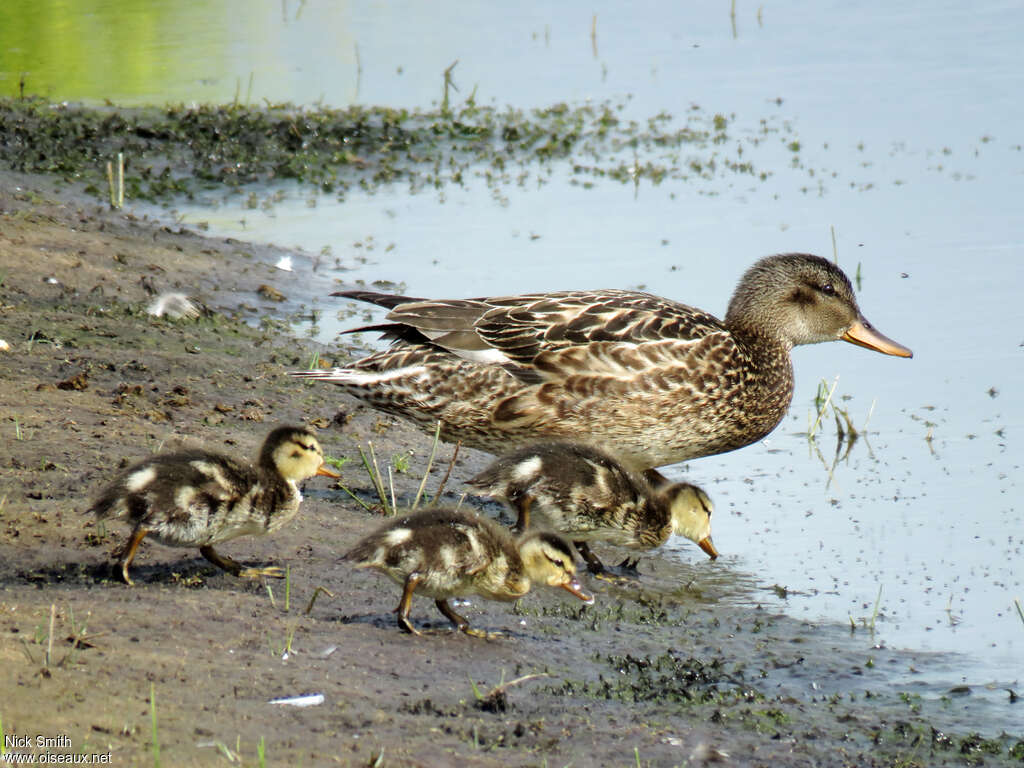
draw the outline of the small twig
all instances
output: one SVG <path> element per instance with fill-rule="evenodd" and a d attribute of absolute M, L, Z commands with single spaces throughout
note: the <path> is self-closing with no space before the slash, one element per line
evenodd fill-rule
<path fill-rule="evenodd" d="M 435 497 L 435 501 L 439 500 L 443 493 L 444 488 L 451 474 L 453 468 L 456 462 L 461 445 L 461 441 L 458 441 L 455 446 L 452 456 L 446 471 L 440 483 Z"/>
<path fill-rule="evenodd" d="M 861 431 L 866 433 L 868 424 L 872 416 L 877 402 L 877 398 L 873 399 L 873 400 Z"/>
<path fill-rule="evenodd" d="M 487 698 L 499 695 L 511 687 L 528 681 L 533 679 L 550 677 L 549 673 L 534 673 L 519 677 L 506 683 L 500 684 L 491 689 L 486 695 Z"/>
<path fill-rule="evenodd" d="M 315 589 L 313 594 L 309 601 L 305 611 L 305 615 L 309 615 L 313 608 L 316 600 L 321 592 L 334 599 L 334 594 L 326 588 L 318 585 Z"/>
<path fill-rule="evenodd" d="M 445 118 L 450 116 L 449 88 L 459 91 L 453 80 L 452 73 L 459 61 L 455 60 L 449 67 L 444 70 L 444 83 L 443 98 L 441 108 L 441 113 Z"/>
<path fill-rule="evenodd" d="M 376 491 L 386 514 L 388 504 L 386 495 L 379 476 L 379 469 L 375 470 L 377 464 L 373 449 L 372 442 L 368 444 L 370 459 L 364 452 L 361 447 L 358 448 L 361 460 L 370 477 Z"/>
<path fill-rule="evenodd" d="M 430 470 L 436 454 L 441 426 L 441 421 L 439 420 L 436 426 L 430 454 L 428 458 L 427 466 L 425 470 L 418 490 L 412 505 L 413 511 L 417 508 L 422 497 Z"/>
<path fill-rule="evenodd" d="M 882 591 L 882 585 L 880 585 L 874 606 L 873 611 L 870 622 L 870 629 L 873 635 L 874 634 L 876 619 L 879 611 L 879 607 Z"/>
<path fill-rule="evenodd" d="M 389 464 L 388 469 L 388 475 L 391 500 L 391 508 L 393 512 L 397 512 L 397 503 L 395 489 L 393 479 L 392 467 Z"/>
<path fill-rule="evenodd" d="M 809 438 L 813 438 L 826 410 L 831 401 L 839 381 L 839 377 L 837 375 L 830 389 L 824 402 L 821 406 L 816 419 L 809 433 Z"/>
<path fill-rule="evenodd" d="M 21 638 L 21 644 L 30 664 L 35 665 L 36 663 L 34 657 L 31 652 L 29 648 L 28 642 L 23 638 Z"/>
<path fill-rule="evenodd" d="M 368 442 L 369 453 L 373 464 L 374 472 L 379 493 L 384 509 L 386 515 L 394 511 L 388 509 L 388 501 L 385 489 L 383 485 L 383 478 L 379 466 L 372 442 Z"/>
<path fill-rule="evenodd" d="M 350 489 L 343 485 L 342 486 L 339 482 L 338 486 L 340 489 L 347 493 L 361 506 L 368 512 L 373 512 L 374 510 L 367 504 L 357 496 Z"/>
<path fill-rule="evenodd" d="M 51 663 L 52 655 L 53 635 L 55 619 L 55 603 L 51 603 L 50 619 L 49 624 L 49 631 L 46 655 L 45 656 L 45 667 L 49 667 Z"/>
<path fill-rule="evenodd" d="M 1024 609 L 1019 599 L 1015 599 L 1014 602 L 1019 616 L 1024 623 Z"/>
<path fill-rule="evenodd" d="M 287 613 L 290 609 L 290 566 L 286 564 L 285 575 L 285 592 L 284 611 Z"/>
<path fill-rule="evenodd" d="M 112 162 L 108 161 L 106 165 L 106 170 L 108 182 L 109 198 L 111 209 L 116 209 L 116 201 L 114 180 L 113 167 Z"/>

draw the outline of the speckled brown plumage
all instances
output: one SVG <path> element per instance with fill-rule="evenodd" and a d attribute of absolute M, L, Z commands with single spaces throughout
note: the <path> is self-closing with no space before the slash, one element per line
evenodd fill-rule
<path fill-rule="evenodd" d="M 256 465 L 230 456 L 197 450 L 155 455 L 124 470 L 102 492 L 88 512 L 100 519 L 122 518 L 132 525 L 132 533 L 118 561 L 122 578 L 131 586 L 128 570 L 139 544 L 146 535 L 170 547 L 197 547 L 208 560 L 238 577 L 284 576 L 279 567 L 247 568 L 213 550 L 213 545 L 242 536 L 268 534 L 289 522 L 297 514 L 302 496 L 296 483 L 318 474 L 339 477 L 323 467 L 323 450 L 313 434 L 304 428 L 287 426 L 274 429 L 265 439 Z"/>
<path fill-rule="evenodd" d="M 376 569 L 403 586 L 403 594 L 397 610 L 399 627 L 409 632 L 419 634 L 408 619 L 413 593 L 435 598 L 435 605 L 458 629 L 469 634 L 482 634 L 470 629 L 467 620 L 453 611 L 446 602 L 451 597 L 473 594 L 492 600 L 512 601 L 524 596 L 534 581 L 562 588 L 589 602 L 591 597 L 583 593 L 575 577 L 574 556 L 569 544 L 553 533 L 531 532 L 515 540 L 499 525 L 468 510 L 437 508 L 395 517 L 351 548 L 342 557 L 359 567 Z"/>
<path fill-rule="evenodd" d="M 537 522 L 578 542 L 603 541 L 630 548 L 647 549 L 662 546 L 673 532 L 696 542 L 711 558 L 718 557 L 711 539 L 711 502 L 702 490 L 688 483 L 667 483 L 656 488 L 641 476 L 627 470 L 607 453 L 591 445 L 562 441 L 545 441 L 521 447 L 499 458 L 466 484 L 480 493 L 506 502 L 519 513 L 518 529 Z M 594 567 L 594 563 L 585 551 L 584 558 Z"/>
<path fill-rule="evenodd" d="M 910 351 L 873 330 L 860 313 L 849 280 L 837 266 L 813 255 L 789 254 L 764 258 L 744 273 L 723 321 L 692 307 L 648 294 L 621 290 L 574 291 L 493 298 L 427 301 L 366 292 L 337 293 L 390 308 L 386 323 L 357 330 L 379 330 L 394 341 L 392 347 L 341 369 L 301 372 L 293 375 L 328 381 L 381 410 L 408 418 L 432 433 L 439 420 L 442 438 L 494 453 L 543 437 L 576 439 L 598 442 L 633 469 L 641 470 L 739 448 L 764 437 L 782 420 L 792 397 L 793 379 L 790 352 L 794 345 L 842 339 L 894 355 L 910 356 Z"/>

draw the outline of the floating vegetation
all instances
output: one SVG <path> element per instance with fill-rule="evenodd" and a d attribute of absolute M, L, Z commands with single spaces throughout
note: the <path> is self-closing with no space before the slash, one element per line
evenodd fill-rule
<path fill-rule="evenodd" d="M 834 472 L 839 463 L 847 460 L 855 444 L 862 438 L 867 446 L 867 426 L 875 407 L 874 400 L 869 410 L 863 426 L 859 429 L 854 425 L 847 408 L 836 404 L 836 393 L 839 379 L 838 375 L 831 384 L 823 379 L 819 382 L 814 400 L 813 410 L 808 415 L 808 430 L 805 434 L 810 449 L 819 458 L 828 475 L 826 487 L 830 486 L 834 476 Z M 831 461 L 826 460 L 818 445 L 817 440 L 824 418 L 831 409 L 836 429 L 836 447 Z M 850 396 L 840 396 L 840 400 L 849 400 Z"/>
<path fill-rule="evenodd" d="M 354 106 L 343 109 L 308 108 L 285 104 L 252 107 L 239 104 L 129 108 L 52 104 L 38 98 L 0 100 L 0 133 L 5 139 L 0 161 L 19 172 L 50 173 L 85 182 L 90 192 L 119 206 L 125 198 L 159 201 L 178 195 L 191 196 L 222 186 L 234 187 L 289 178 L 341 196 L 354 187 L 371 191 L 384 184 L 407 183 L 413 192 L 481 179 L 490 187 L 549 180 L 555 162 L 565 160 L 571 183 L 587 185 L 600 178 L 636 185 L 641 179 L 657 185 L 668 179 L 711 179 L 733 172 L 765 181 L 770 174 L 756 170 L 744 152 L 771 134 L 788 131 L 762 119 L 756 135 L 741 139 L 728 133 L 735 116 L 711 115 L 693 105 L 681 118 L 663 112 L 643 122 L 625 118 L 625 103 L 561 104 L 530 110 L 477 106 L 471 95 L 462 105 L 453 105 L 446 99 L 439 109 L 426 111 Z M 452 65 L 445 73 L 445 93 L 453 89 Z M 120 158 L 116 169 L 106 170 L 110 157 Z"/>

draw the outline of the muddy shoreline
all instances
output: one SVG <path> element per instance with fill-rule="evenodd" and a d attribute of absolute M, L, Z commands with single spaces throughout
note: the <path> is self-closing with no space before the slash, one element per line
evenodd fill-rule
<path fill-rule="evenodd" d="M 342 482 L 370 507 L 375 499 L 357 452 L 371 440 L 379 457 L 408 456 L 408 471 L 394 473 L 399 499 L 414 497 L 430 448 L 430 438 L 325 387 L 289 380 L 283 371 L 305 367 L 315 351 L 333 363 L 354 353 L 289 337 L 283 317 L 299 308 L 276 299 L 302 278 L 270 266 L 287 251 L 269 246 L 219 240 L 100 206 L 72 184 L 0 171 L 0 337 L 11 346 L 0 357 L 0 680 L 0 721 L 5 735 L 67 736 L 71 753 L 109 753 L 114 765 L 261 765 L 260 748 L 266 765 L 699 765 L 874 766 L 1015 765 L 1024 761 L 1022 734 L 973 735 L 956 714 L 961 702 L 930 703 L 890 689 L 884 669 L 929 665 L 929 656 L 878 649 L 868 656 L 842 627 L 801 622 L 759 607 L 753 584 L 694 550 L 688 560 L 646 556 L 641 586 L 619 587 L 591 582 L 598 601 L 589 609 L 540 590 L 514 606 L 475 602 L 464 608 L 474 625 L 509 633 L 495 642 L 453 635 L 427 599 L 414 602 L 413 621 L 435 631 L 423 639 L 400 634 L 390 612 L 399 597 L 392 584 L 339 562 L 337 555 L 376 524 L 380 517 L 322 479 L 310 482 L 298 520 L 270 538 L 233 541 L 224 551 L 242 562 L 288 565 L 289 582 L 245 583 L 215 569 L 193 552 L 146 544 L 136 558 L 134 590 L 112 580 L 105 565 L 125 534 L 117 524 L 103 529 L 80 514 L 113 468 L 150 452 L 188 445 L 251 455 L 272 425 L 293 422 L 316 426 L 328 455 L 347 459 Z M 156 319 L 143 311 L 152 291 L 182 291 L 201 299 L 210 312 L 197 320 Z M 464 450 L 453 469 L 445 499 L 456 500 L 462 481 L 480 468 L 485 456 Z M 267 703 L 273 698 L 323 693 L 323 704 L 299 708 Z M 435 491 L 452 453 L 443 445 L 426 486 Z"/>

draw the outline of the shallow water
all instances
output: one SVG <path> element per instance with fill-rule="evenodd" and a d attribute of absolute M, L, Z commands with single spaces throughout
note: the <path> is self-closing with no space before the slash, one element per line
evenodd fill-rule
<path fill-rule="evenodd" d="M 441 96 L 441 72 L 458 58 L 453 97 L 523 107 L 613 99 L 639 120 L 668 110 L 680 124 L 694 103 L 700 116 L 730 115 L 729 137 L 769 179 L 720 172 L 705 180 L 573 185 L 567 166 L 554 166 L 547 180 L 492 189 L 480 180 L 411 196 L 403 186 L 348 194 L 344 202 L 295 187 L 259 191 L 261 197 L 284 191 L 284 199 L 262 212 L 231 197 L 213 207 L 176 205 L 187 222 L 207 221 L 212 233 L 300 246 L 312 255 L 331 248 L 306 301 L 327 309 L 315 332 L 327 341 L 353 320 L 333 318 L 339 304 L 322 296 L 332 281 L 392 281 L 414 295 L 455 296 L 566 288 L 636 286 L 722 314 L 739 273 L 760 255 L 786 250 L 833 254 L 851 275 L 860 268 L 862 310 L 883 332 L 914 349 L 914 360 L 899 360 L 838 343 L 794 351 L 798 388 L 790 416 L 767 441 L 728 455 L 703 459 L 669 471 L 704 485 L 716 503 L 715 540 L 725 557 L 711 567 L 742 571 L 789 590 L 781 604 L 796 617 L 855 623 L 868 657 L 876 645 L 962 653 L 919 674 L 894 669 L 894 679 L 936 695 L 964 683 L 1000 708 L 993 722 L 1014 722 L 1003 688 L 1024 686 L 1024 624 L 1013 603 L 1024 596 L 1020 566 L 1024 521 L 1018 498 L 1024 406 L 1024 308 L 1019 298 L 1024 219 L 1019 212 L 1023 181 L 1024 61 L 1017 35 L 1024 22 L 1024 7 L 1012 3 L 880 4 L 738 5 L 734 31 L 726 2 L 715 8 L 587 6 L 570 3 L 543 9 L 392 4 L 362 8 L 279 3 L 224 3 L 209 10 L 154 2 L 152 14 L 122 13 L 116 18 L 161 32 L 129 38 L 139 45 L 131 71 L 106 65 L 85 36 L 63 57 L 10 58 L 15 48 L 45 50 L 0 23 L 0 91 L 15 92 L 20 71 L 29 70 L 30 89 L 55 98 L 128 102 L 265 100 L 427 107 Z M 829 416 L 814 443 L 805 437 L 816 388 L 839 377 L 835 397 L 864 435 L 835 462 L 836 426 Z M 98 3 L 67 23 L 100 23 L 127 3 Z M 881 589 L 874 635 L 865 629 Z M 95 60 L 66 79 L 61 68 Z M 703 557 L 677 541 L 680 558 Z"/>

